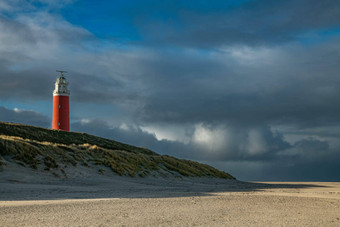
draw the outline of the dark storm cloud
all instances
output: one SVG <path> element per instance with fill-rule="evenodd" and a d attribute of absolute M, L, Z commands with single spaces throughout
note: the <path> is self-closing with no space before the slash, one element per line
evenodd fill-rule
<path fill-rule="evenodd" d="M 277 124 L 293 124 L 302 127 L 329 125 L 340 122 L 340 109 L 338 104 L 340 100 L 340 80 L 338 74 L 340 66 L 336 63 L 340 61 L 339 48 L 340 40 L 335 39 L 331 42 L 312 47 L 289 45 L 275 50 L 263 58 L 262 56 L 266 49 L 257 48 L 243 51 L 245 58 L 236 56 L 229 52 L 223 53 L 215 58 L 213 64 L 209 58 L 205 62 L 194 57 L 189 60 L 185 58 L 175 59 L 168 59 L 163 55 L 163 60 L 156 60 L 148 65 L 147 70 L 143 78 L 145 82 L 151 89 L 147 91 L 145 102 L 136 114 L 136 116 L 147 122 L 165 122 L 180 123 L 189 122 L 193 123 L 204 122 L 215 124 L 231 122 L 235 124 L 246 125 Z M 183 65 L 198 65 L 190 70 L 180 70 L 176 72 L 172 72 L 173 65 L 179 65 L 179 69 Z M 243 52 L 242 48 L 234 50 Z"/>
<path fill-rule="evenodd" d="M 24 124 L 32 125 L 36 126 L 45 127 L 45 128 L 50 127 L 51 123 L 51 119 L 50 119 L 44 115 L 41 114 L 33 111 L 27 110 L 21 110 L 17 109 L 11 110 L 4 107 L 0 107 L 0 121 Z"/>
<path fill-rule="evenodd" d="M 14 71 L 9 71 L 3 63 L 1 67 L 1 59 L 0 62 L 0 96 L 2 100 L 17 100 L 24 101 L 28 99 L 33 100 L 51 100 L 52 92 L 54 89 L 54 82 L 58 75 L 53 68 L 45 68 L 43 67 L 30 70 Z M 124 85 L 120 82 L 114 79 L 99 77 L 94 78 L 95 76 L 74 72 L 70 72 L 71 73 L 65 75 L 70 83 L 71 94 L 72 101 L 84 103 L 112 103 L 116 101 L 123 102 L 128 100 L 132 100 L 136 97 L 131 93 L 123 93 L 122 88 Z M 47 74 L 46 72 L 51 72 Z"/>
<path fill-rule="evenodd" d="M 139 96 L 136 92 L 129 88 L 127 84 L 119 79 L 113 78 L 108 75 L 107 76 L 99 75 L 91 75 L 82 73 L 76 72 L 70 72 L 69 79 L 71 92 L 71 96 L 72 100 L 76 102 L 87 103 L 103 103 L 108 104 L 130 102 L 135 102 L 135 100 L 138 100 Z"/>
<path fill-rule="evenodd" d="M 251 177 L 243 173 L 243 176 L 248 179 L 261 180 L 259 179 L 268 180 L 273 180 L 278 179 L 284 181 L 340 181 L 340 168 L 338 164 L 340 160 L 340 147 L 337 147 L 336 150 L 331 150 L 327 142 L 313 139 L 305 139 L 295 143 L 292 147 L 284 151 L 275 159 L 262 165 L 256 170 L 254 170 L 254 175 Z M 239 163 L 239 165 L 235 167 L 235 172 L 242 172 L 238 169 L 244 168 L 246 163 Z"/>
<path fill-rule="evenodd" d="M 34 70 L 30 70 L 18 72 L 11 72 L 6 69 L 2 68 L 0 79 L 0 96 L 3 100 L 12 99 L 23 100 L 32 99 L 43 100 L 50 99 L 52 94 L 52 89 L 53 85 L 50 78 L 40 72 L 42 71 Z"/>
<path fill-rule="evenodd" d="M 274 1 L 268 0 L 246 1 L 242 4 L 225 4 L 218 1 L 204 1 L 196 2 L 195 6 L 185 1 L 178 0 L 171 4 L 157 1 L 157 4 L 152 1 L 143 2 L 144 6 L 138 7 L 132 15 L 136 17 L 136 23 L 145 40 L 149 41 L 153 44 L 172 44 L 184 46 L 210 48 L 226 45 L 242 44 L 251 45 L 263 45 L 283 43 L 289 41 L 294 41 L 301 38 L 309 33 L 316 33 L 330 29 L 339 28 L 340 18 L 340 6 L 337 0 L 328 0 L 324 1 L 314 0 L 302 0 Z"/>
<path fill-rule="evenodd" d="M 217 168 L 227 171 L 235 176 L 240 180 L 263 181 L 340 181 L 339 171 L 340 172 L 339 160 L 340 162 L 339 149 L 338 152 L 331 153 L 318 158 L 308 159 L 307 160 L 302 158 L 298 160 L 294 157 L 279 158 L 275 160 L 265 161 L 223 161 L 220 162 L 216 161 L 206 161 L 206 163 L 214 166 Z"/>

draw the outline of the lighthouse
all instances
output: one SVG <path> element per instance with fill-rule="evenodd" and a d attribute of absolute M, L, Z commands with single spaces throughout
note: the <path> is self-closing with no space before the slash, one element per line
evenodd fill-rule
<path fill-rule="evenodd" d="M 65 76 L 64 78 L 64 73 L 68 73 L 65 71 L 56 71 L 60 73 L 59 77 L 56 79 L 55 84 L 55 88 L 53 92 L 53 114 L 52 125 L 52 129 L 60 130 L 69 131 L 69 98 L 70 92 L 68 89 L 68 81 L 67 83 Z"/>

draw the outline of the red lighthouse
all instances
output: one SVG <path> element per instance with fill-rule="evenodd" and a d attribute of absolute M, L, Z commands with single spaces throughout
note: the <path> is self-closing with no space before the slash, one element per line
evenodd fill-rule
<path fill-rule="evenodd" d="M 67 72 L 65 71 L 56 71 L 60 73 L 59 77 L 56 80 L 55 85 L 55 89 L 53 92 L 53 114 L 52 125 L 52 129 L 60 130 L 69 131 L 69 98 L 70 92 L 68 89 L 68 83 L 65 78 L 63 74 Z"/>

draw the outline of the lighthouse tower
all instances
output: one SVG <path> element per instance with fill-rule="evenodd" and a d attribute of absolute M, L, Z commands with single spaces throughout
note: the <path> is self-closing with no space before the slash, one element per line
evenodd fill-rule
<path fill-rule="evenodd" d="M 52 129 L 60 130 L 69 131 L 69 98 L 70 92 L 68 89 L 68 81 L 67 83 L 65 76 L 64 78 L 64 73 L 68 73 L 65 71 L 56 71 L 60 73 L 59 77 L 56 80 L 55 84 L 55 88 L 53 92 L 53 114 L 52 125 Z"/>

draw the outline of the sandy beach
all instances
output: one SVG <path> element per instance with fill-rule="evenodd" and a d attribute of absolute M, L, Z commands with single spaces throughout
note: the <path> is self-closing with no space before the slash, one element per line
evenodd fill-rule
<path fill-rule="evenodd" d="M 0 226 L 340 226 L 340 182 L 245 182 L 230 180 L 203 178 L 159 178 L 155 177 L 141 178 L 132 178 L 113 176 L 100 176 L 89 178 L 55 179 L 51 178 L 47 181 L 43 175 L 35 176 L 26 174 L 26 179 L 12 173 L 10 180 L 6 174 L 2 174 L 0 180 Z"/>

